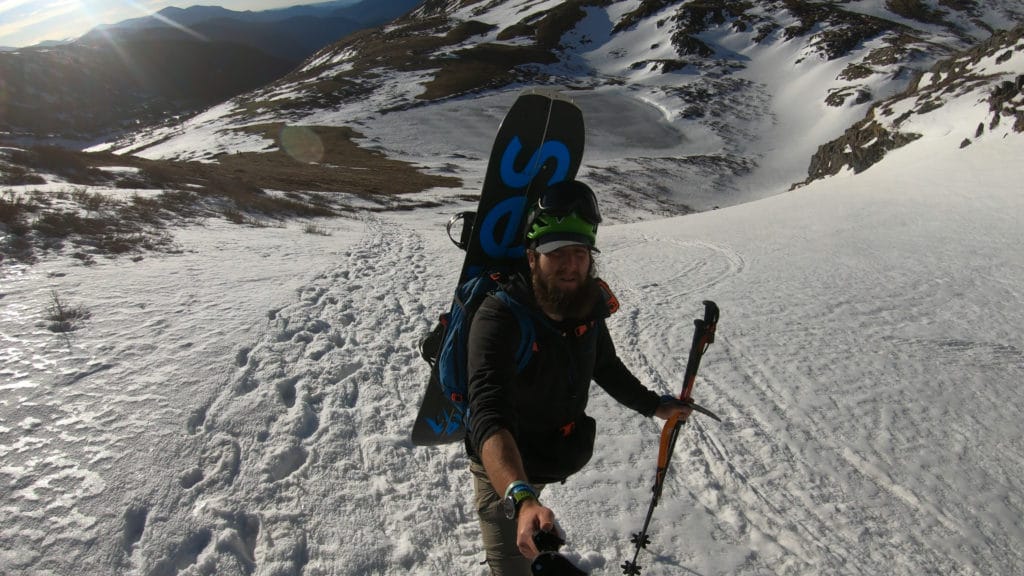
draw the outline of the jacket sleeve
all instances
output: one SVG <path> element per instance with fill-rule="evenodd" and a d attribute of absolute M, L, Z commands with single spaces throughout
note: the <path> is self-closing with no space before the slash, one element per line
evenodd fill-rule
<path fill-rule="evenodd" d="M 468 438 L 472 452 L 479 454 L 480 448 L 489 437 L 503 429 L 514 432 L 510 410 L 510 386 L 515 374 L 514 355 L 519 337 L 517 323 L 511 312 L 497 298 L 489 297 L 483 301 L 473 317 L 468 339 L 467 367 L 469 411 Z"/>
<path fill-rule="evenodd" d="M 623 363 L 617 355 L 615 348 L 605 323 L 601 320 L 598 341 L 597 360 L 593 376 L 596 383 L 612 396 L 615 400 L 647 417 L 653 416 L 660 402 L 660 396 L 647 388 L 639 380 Z"/>

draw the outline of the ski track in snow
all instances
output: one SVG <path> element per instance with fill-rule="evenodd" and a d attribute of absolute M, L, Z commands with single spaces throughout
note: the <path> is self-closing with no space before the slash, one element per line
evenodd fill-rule
<path fill-rule="evenodd" d="M 415 344 L 446 304 L 460 256 L 439 231 L 443 216 L 388 214 L 342 225 L 361 232 L 332 241 L 338 254 L 257 319 L 247 315 L 249 339 L 219 327 L 230 347 L 204 348 L 203 339 L 181 338 L 172 318 L 214 313 L 208 295 L 189 289 L 191 275 L 217 283 L 201 265 L 187 265 L 159 312 L 130 290 L 104 296 L 123 305 L 112 324 L 129 330 L 91 347 L 38 330 L 42 307 L 18 303 L 4 308 L 5 320 L 28 327 L 6 335 L 4 390 L 19 395 L 17 417 L 5 419 L 5 438 L 13 438 L 0 471 L 15 498 L 5 500 L 4 559 L 12 565 L 59 569 L 69 552 L 83 572 L 157 575 L 482 574 L 484 570 L 466 460 L 460 445 L 414 450 L 407 436 L 428 373 Z M 988 444 L 1015 451 L 1003 430 L 1018 412 L 1007 403 L 1024 363 L 1014 339 L 981 338 L 957 318 L 988 312 L 999 330 L 1010 323 L 983 300 L 951 304 L 947 286 L 985 285 L 989 299 L 1015 298 L 1013 282 L 956 265 L 956 276 L 928 274 L 942 263 L 921 261 L 921 271 L 889 272 L 883 264 L 822 269 L 806 257 L 776 276 L 762 269 L 777 248 L 746 241 L 742 252 L 721 235 L 622 225 L 605 230 L 598 267 L 623 304 L 609 324 L 621 356 L 643 381 L 660 393 L 678 393 L 700 300 L 711 297 L 723 308 L 717 338 L 705 357 L 694 396 L 725 419 L 721 425 L 696 415 L 680 435 L 665 491 L 651 526 L 652 544 L 638 558 L 646 576 L 693 573 L 858 574 L 892 573 L 997 574 L 1019 565 L 1020 459 L 994 460 Z M 549 486 L 544 493 L 569 535 L 569 553 L 586 569 L 611 575 L 633 551 L 628 537 L 640 528 L 649 499 L 661 423 L 620 407 L 595 386 L 589 411 L 599 420 L 599 439 L 592 462 L 564 486 Z M 159 348 L 185 391 L 167 390 L 167 371 L 132 368 Z M 16 295 L 19 284 L 44 286 L 44 270 L 12 269 L 4 289 Z M 161 471 L 163 478 L 142 478 L 125 466 Z M 987 381 L 954 382 L 981 367 Z M 927 323 L 951 324 L 942 339 Z M 49 394 L 40 388 L 46 374 L 55 373 Z M 875 246 L 849 246 L 851 254 L 871 253 Z M 839 293 L 824 310 L 822 294 Z"/>
<path fill-rule="evenodd" d="M 21 395 L 17 443 L 5 445 L 4 477 L 15 498 L 4 501 L 11 565 L 31 565 L 41 554 L 70 549 L 85 573 L 109 571 L 146 574 L 483 574 L 466 460 L 460 446 L 414 450 L 407 434 L 427 373 L 415 346 L 450 293 L 459 255 L 440 234 L 421 234 L 423 216 L 367 216 L 330 265 L 297 285 L 290 300 L 265 310 L 247 343 L 214 354 L 219 382 L 194 384 L 212 395 L 190 401 L 166 394 L 166 371 L 147 376 L 110 358 L 142 359 L 159 347 L 175 313 L 201 315 L 211 304 L 187 289 L 167 297 L 166 310 L 113 321 L 137 347 L 104 340 L 92 349 L 31 328 L 13 334 L 4 352 L 5 390 Z M 1014 342 L 951 330 L 941 339 L 920 323 L 956 323 L 966 304 L 950 305 L 946 282 L 963 289 L 972 280 L 1012 299 L 1014 287 L 969 269 L 959 278 L 903 270 L 894 276 L 878 265 L 819 277 L 814 261 L 804 261 L 778 278 L 760 269 L 766 254 L 735 249 L 712 233 L 659 233 L 653 228 L 612 227 L 605 233 L 598 265 L 624 305 L 610 322 L 620 353 L 641 379 L 660 392 L 677 393 L 701 299 L 713 298 L 723 307 L 718 336 L 704 360 L 694 397 L 725 418 L 723 425 L 695 416 L 682 433 L 663 498 L 651 527 L 652 545 L 639 556 L 646 575 L 714 572 L 744 574 L 996 573 L 1023 562 L 1014 547 L 1019 531 L 1019 459 L 991 460 L 987 443 L 1013 450 L 999 423 L 1015 420 L 1016 408 L 1005 404 L 1024 362 Z M 594 460 L 565 486 L 550 486 L 544 497 L 559 515 L 579 564 L 598 573 L 616 573 L 619 562 L 633 555 L 628 535 L 639 529 L 649 496 L 660 424 L 623 409 L 595 388 L 590 406 L 601 428 Z M 184 365 L 203 350 L 192 341 L 174 336 L 169 361 Z M 5 321 L 38 325 L 41 306 L 5 306 Z M 12 269 L 4 289 L 39 281 L 43 271 Z M 128 292 L 106 296 L 121 303 L 124 316 L 147 307 Z M 130 464 L 167 474 L 163 479 L 135 478 L 118 469 Z M 840 293 L 824 311 L 819 303 L 834 284 L 846 286 Z M 49 396 L 40 389 L 41 376 L 58 367 Z M 988 382 L 953 382 L 981 367 Z M 1001 313 L 977 299 L 965 313 Z M 127 458 L 134 436 L 150 451 Z M 689 534 L 706 534 L 699 549 L 686 542 Z M 58 554 L 36 567 L 61 566 Z M 968 484 L 979 487 L 975 494 L 958 494 Z M 185 275 L 208 272 L 185 266 Z M 122 494 L 111 483 L 129 484 Z"/>
<path fill-rule="evenodd" d="M 681 435 L 663 499 L 652 525 L 652 544 L 639 558 L 653 568 L 647 574 L 698 572 L 708 556 L 717 558 L 716 568 L 725 572 L 795 574 L 821 573 L 874 574 L 882 570 L 952 574 L 1002 573 L 1020 559 L 1012 540 L 1021 532 L 1006 507 L 1020 509 L 1011 493 L 998 496 L 1002 482 L 1013 481 L 1015 463 L 976 462 L 971 448 L 1001 437 L 999 422 L 1014 421 L 1016 408 L 999 405 L 1024 365 L 1022 351 L 1011 345 L 964 339 L 905 338 L 897 334 L 922 322 L 942 321 L 950 299 L 923 273 L 910 287 L 884 273 L 840 278 L 849 293 L 868 295 L 855 301 L 839 301 L 822 317 L 815 285 L 793 285 L 784 303 L 777 288 L 762 290 L 744 277 L 748 257 L 713 241 L 692 241 L 643 233 L 605 249 L 603 274 L 623 301 L 623 310 L 610 322 L 621 352 L 640 378 L 662 392 L 678 393 L 693 327 L 689 319 L 701 316 L 700 298 L 712 296 L 724 307 L 717 342 L 710 348 L 695 390 L 695 396 L 726 419 L 721 425 L 696 415 Z M 604 455 L 600 442 L 592 465 L 596 478 L 608 475 L 607 467 L 625 467 L 629 490 L 651 485 L 657 444 L 657 426 L 641 422 L 642 433 L 621 435 L 610 455 Z M 629 535 L 640 528 L 645 500 L 611 512 L 599 531 L 584 535 L 608 547 L 590 568 L 612 568 L 603 558 L 630 557 Z M 691 551 L 681 535 L 664 534 L 666 518 L 682 514 L 688 526 L 708 522 L 707 531 L 723 548 Z M 609 401 L 594 397 L 600 422 L 613 431 L 636 429 L 636 420 Z M 588 486 L 589 469 L 581 473 L 582 513 L 570 518 L 585 525 L 588 512 L 609 498 L 610 486 Z M 734 302 L 744 301 L 744 316 L 764 325 L 736 326 L 729 321 Z M 970 374 L 973 366 L 983 366 L 990 378 L 973 384 L 954 381 L 954 374 Z M 946 476 L 949 468 L 933 458 L 945 452 L 963 468 L 962 476 Z M 809 358 L 805 350 L 820 350 L 822 340 L 830 342 L 827 352 L 843 356 Z M 962 393 L 973 408 L 962 414 L 948 411 L 960 404 L 951 395 Z M 958 498 L 961 485 L 980 483 L 977 493 Z M 631 254 L 630 247 L 646 245 L 660 248 Z M 836 399 L 851 394 L 864 396 L 838 404 Z M 999 413 L 994 424 L 976 416 Z M 751 550 L 746 556 L 735 553 L 745 543 Z M 921 382 L 934 382 L 936 389 L 921 389 Z M 768 356 L 758 352 L 761 347 L 777 351 Z M 836 417 L 851 406 L 857 413 Z M 747 335 L 773 340 L 760 344 Z M 935 404 L 920 399 L 934 393 Z M 692 316 L 679 315 L 690 306 Z"/>

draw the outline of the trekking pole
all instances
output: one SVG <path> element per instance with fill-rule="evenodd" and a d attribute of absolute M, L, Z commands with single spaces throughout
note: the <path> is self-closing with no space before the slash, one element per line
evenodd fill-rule
<path fill-rule="evenodd" d="M 638 555 L 650 542 L 648 530 L 655 508 L 659 501 L 678 435 L 687 418 L 676 414 L 668 419 L 662 429 L 655 481 L 652 491 L 652 497 L 641 532 L 633 534 L 631 541 L 635 546 L 633 560 L 622 563 L 623 575 L 636 576 L 641 573 L 641 567 L 637 563 Z M 704 319 L 694 319 L 695 329 L 684 378 L 683 389 L 678 398 L 693 410 L 708 415 L 717 421 L 721 420 L 710 411 L 694 403 L 691 396 L 696 376 L 703 354 L 714 340 L 715 331 L 719 317 L 719 309 L 714 302 L 708 300 L 703 302 L 705 308 Z"/>

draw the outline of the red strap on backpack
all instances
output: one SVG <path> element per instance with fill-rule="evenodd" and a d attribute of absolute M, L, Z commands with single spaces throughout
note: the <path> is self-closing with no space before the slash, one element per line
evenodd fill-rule
<path fill-rule="evenodd" d="M 601 279 L 597 279 L 596 281 L 601 290 L 604 300 L 610 314 L 616 313 L 620 309 L 620 304 L 617 298 L 611 290 L 607 283 Z"/>

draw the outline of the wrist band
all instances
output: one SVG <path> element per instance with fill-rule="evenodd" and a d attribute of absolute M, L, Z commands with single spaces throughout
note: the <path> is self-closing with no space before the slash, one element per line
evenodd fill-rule
<path fill-rule="evenodd" d="M 516 480 L 509 484 L 505 491 L 504 498 L 506 498 L 514 491 L 520 486 L 524 486 L 532 492 L 535 492 L 531 485 L 524 481 L 520 480 Z"/>

